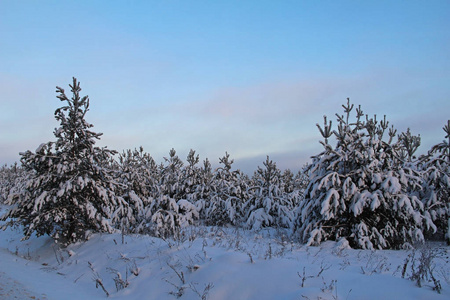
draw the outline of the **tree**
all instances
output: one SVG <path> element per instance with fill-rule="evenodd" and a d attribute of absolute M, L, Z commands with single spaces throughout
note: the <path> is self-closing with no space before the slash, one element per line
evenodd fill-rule
<path fill-rule="evenodd" d="M 167 165 L 163 167 L 159 185 L 159 189 L 158 194 L 155 198 L 149 214 L 151 214 L 152 230 L 155 235 L 159 237 L 168 237 L 172 236 L 179 237 L 180 229 L 193 223 L 199 216 L 196 206 L 184 198 L 186 194 L 183 188 L 183 163 L 176 154 L 176 152 L 173 148 L 169 153 L 169 158 L 165 158 Z M 191 156 L 195 156 L 193 152 Z"/>
<path fill-rule="evenodd" d="M 284 189 L 281 172 L 273 161 L 267 156 L 266 162 L 263 162 L 264 168 L 259 167 L 255 173 L 252 182 L 254 186 L 250 190 L 249 194 L 249 199 L 245 205 L 247 220 L 246 227 L 253 229 L 259 229 L 264 226 L 279 226 L 291 229 L 294 217 L 293 210 L 293 203 Z"/>
<path fill-rule="evenodd" d="M 187 157 L 188 164 L 184 167 L 183 172 L 182 179 L 182 184 L 181 188 L 183 193 L 183 198 L 187 200 L 192 203 L 196 203 L 200 198 L 198 191 L 198 187 L 201 183 L 202 179 L 201 178 L 201 169 L 197 165 L 199 162 L 199 155 L 196 155 L 194 150 L 191 149 Z"/>
<path fill-rule="evenodd" d="M 219 158 L 219 162 L 223 165 L 215 170 L 212 181 L 209 201 L 205 201 L 204 207 L 206 223 L 210 225 L 220 225 L 218 226 L 229 224 L 238 225 L 242 222 L 244 217 L 243 206 L 247 198 L 247 177 L 239 170 L 231 171 L 234 160 L 230 158 L 229 154 L 225 152 L 225 156 Z"/>
<path fill-rule="evenodd" d="M 410 128 L 408 128 L 406 133 L 401 133 L 398 138 L 399 142 L 399 148 L 398 152 L 400 155 L 401 160 L 406 160 L 409 164 L 415 158 L 414 155 L 420 145 L 421 142 L 420 135 L 416 136 L 412 135 Z"/>
<path fill-rule="evenodd" d="M 389 131 L 389 139 L 386 143 L 383 138 L 388 128 L 386 118 L 379 122 L 375 118 L 366 117 L 363 122 L 363 113 L 360 107 L 356 109 L 356 120 L 351 124 L 349 118 L 354 106 L 348 100 L 347 105 L 343 105 L 345 115 L 337 115 L 338 130 L 333 132 L 337 142 L 334 148 L 327 143 L 328 136 L 324 136 L 325 142 L 321 142 L 325 150 L 313 158 L 313 162 L 309 167 L 310 181 L 298 210 L 297 229 L 301 239 L 309 245 L 319 244 L 322 240 L 335 240 L 346 238 L 351 246 L 366 249 L 402 248 L 409 247 L 412 243 L 424 240 L 423 228 L 435 228 L 434 224 L 425 211 L 422 203 L 418 198 L 421 187 L 420 174 L 403 161 L 396 149 L 402 149 L 401 141 L 391 144 L 396 132 L 392 127 Z"/>
<path fill-rule="evenodd" d="M 9 167 L 6 165 L 0 168 L 0 203 L 3 203 L 7 201 L 10 203 L 14 203 L 19 195 L 23 190 L 28 178 L 28 172 L 25 171 L 23 167 L 20 166 L 16 163 L 15 163 Z"/>
<path fill-rule="evenodd" d="M 73 96 L 69 99 L 62 88 L 56 86 L 57 98 L 66 104 L 55 111 L 55 119 L 60 122 L 60 127 L 54 130 L 56 141 L 41 144 L 34 152 L 28 151 L 21 153 L 21 162 L 25 169 L 30 172 L 30 177 L 23 192 L 19 197 L 14 207 L 2 216 L 2 220 L 10 219 L 5 226 L 9 226 L 15 222 L 23 225 L 24 236 L 25 240 L 35 233 L 39 236 L 46 234 L 52 237 L 63 245 L 88 238 L 89 232 L 113 232 L 113 221 L 111 217 L 115 209 L 127 204 L 115 195 L 115 186 L 112 180 L 111 172 L 105 167 L 115 152 L 104 148 L 94 147 L 96 140 L 100 139 L 101 133 L 96 133 L 90 130 L 93 126 L 85 120 L 85 116 L 89 109 L 89 96 L 80 97 L 80 83 L 73 77 L 73 82 L 70 86 Z"/>
<path fill-rule="evenodd" d="M 212 166 L 207 157 L 203 162 L 203 167 L 198 170 L 199 173 L 198 178 L 199 181 L 195 189 L 195 203 L 196 207 L 199 212 L 199 218 L 203 220 L 207 220 L 207 204 L 210 202 L 212 190 L 213 178 Z"/>
<path fill-rule="evenodd" d="M 159 182 L 159 170 L 154 160 L 149 153 L 144 152 L 144 150 L 141 146 L 140 149 L 128 150 L 119 155 L 119 160 L 116 165 L 115 176 L 119 186 L 116 194 L 121 196 L 129 205 L 123 206 L 124 210 L 120 211 L 116 211 L 118 220 L 120 218 L 120 227 L 123 233 L 131 232 L 134 233 L 144 233 L 148 231 L 150 220 L 150 212 L 155 196 L 157 193 L 157 186 Z"/>
<path fill-rule="evenodd" d="M 424 185 L 423 200 L 426 208 L 437 227 L 439 235 L 447 239 L 447 242 L 450 243 L 450 163 L 450 119 L 447 124 L 443 129 L 446 134 L 444 141 L 432 147 L 428 154 L 421 157 L 420 161 L 423 172 L 424 180 Z"/>

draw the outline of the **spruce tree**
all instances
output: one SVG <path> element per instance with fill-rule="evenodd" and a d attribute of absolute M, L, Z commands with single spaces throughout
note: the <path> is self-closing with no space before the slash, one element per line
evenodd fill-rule
<path fill-rule="evenodd" d="M 93 126 L 84 119 L 89 109 L 89 96 L 80 97 L 80 84 L 74 77 L 71 86 L 72 98 L 68 98 L 62 88 L 56 86 L 57 98 L 66 104 L 55 111 L 55 118 L 61 125 L 54 132 L 57 141 L 42 144 L 33 152 L 29 150 L 21 154 L 21 161 L 23 166 L 30 174 L 29 181 L 12 209 L 2 217 L 2 220 L 10 219 L 5 226 L 15 223 L 23 225 L 24 239 L 29 238 L 34 232 L 38 236 L 46 234 L 64 245 L 87 238 L 89 232 L 113 232 L 113 221 L 110 217 L 116 208 L 126 204 L 122 203 L 115 194 L 115 186 L 112 180 L 111 172 L 106 168 L 111 157 L 115 152 L 104 148 L 94 147 L 96 140 L 100 139 L 101 133 L 96 133 L 90 130 Z"/>

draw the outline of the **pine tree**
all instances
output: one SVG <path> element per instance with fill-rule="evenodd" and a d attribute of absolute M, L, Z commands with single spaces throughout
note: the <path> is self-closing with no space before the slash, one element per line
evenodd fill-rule
<path fill-rule="evenodd" d="M 201 182 L 201 174 L 200 169 L 197 165 L 199 162 L 199 155 L 196 155 L 194 150 L 191 149 L 187 157 L 187 164 L 183 170 L 182 181 L 182 186 L 181 188 L 184 194 L 182 198 L 186 199 L 192 203 L 196 203 L 199 199 L 200 195 L 198 193 L 198 186 Z"/>
<path fill-rule="evenodd" d="M 253 185 L 249 194 L 249 199 L 245 205 L 245 210 L 247 218 L 246 227 L 252 229 L 259 229 L 268 226 L 277 226 L 289 228 L 292 227 L 294 217 L 293 210 L 293 203 L 284 189 L 285 186 L 282 180 L 281 172 L 273 161 L 267 156 L 266 160 L 263 164 L 265 168 L 258 167 L 255 173 L 252 181 Z"/>
<path fill-rule="evenodd" d="M 281 179 L 282 191 L 287 194 L 289 194 L 295 191 L 295 177 L 291 170 L 290 169 L 286 169 L 281 175 Z"/>
<path fill-rule="evenodd" d="M 167 165 L 162 168 L 161 178 L 160 183 L 160 193 L 174 199 L 176 201 L 180 199 L 184 198 L 184 193 L 182 184 L 183 172 L 183 163 L 176 153 L 174 149 L 169 150 L 169 158 L 164 157 L 165 162 L 166 160 Z"/>
<path fill-rule="evenodd" d="M 167 165 L 162 168 L 161 179 L 160 179 L 158 195 L 156 197 L 152 206 L 151 214 L 152 230 L 155 235 L 161 237 L 168 237 L 172 236 L 179 237 L 181 229 L 193 223 L 199 216 L 196 206 L 184 198 L 186 194 L 183 189 L 183 163 L 176 154 L 176 152 L 173 148 L 169 153 L 169 158 L 165 158 Z"/>
<path fill-rule="evenodd" d="M 66 104 L 55 111 L 55 117 L 61 126 L 53 131 L 57 141 L 41 144 L 35 152 L 27 151 L 21 154 L 21 162 L 25 169 L 30 172 L 30 177 L 23 192 L 19 197 L 15 206 L 6 214 L 2 216 L 2 220 L 11 219 L 5 226 L 11 225 L 16 222 L 23 225 L 24 236 L 25 240 L 35 233 L 39 236 L 46 234 L 64 245 L 87 238 L 90 232 L 113 232 L 113 221 L 111 216 L 116 208 L 127 204 L 121 202 L 115 194 L 115 186 L 112 180 L 111 172 L 105 168 L 114 152 L 105 148 L 94 147 L 95 141 L 99 139 L 101 135 L 90 130 L 93 126 L 85 120 L 85 116 L 89 109 L 89 96 L 80 97 L 80 85 L 75 78 L 70 86 L 73 96 L 69 99 L 62 88 L 56 87 L 57 98 Z"/>
<path fill-rule="evenodd" d="M 293 217 L 295 220 L 295 210 L 298 206 L 300 202 L 303 198 L 304 191 L 307 185 L 309 179 L 305 173 L 301 170 L 295 175 L 288 169 L 283 172 L 282 177 L 282 186 L 284 189 L 284 196 L 286 198 L 294 213 Z M 292 222 L 289 227 L 293 228 L 294 224 L 294 220 L 291 220 Z"/>
<path fill-rule="evenodd" d="M 239 170 L 231 171 L 234 160 L 230 158 L 229 154 L 225 152 L 225 156 L 219 158 L 219 162 L 223 165 L 215 170 L 212 181 L 209 201 L 206 202 L 205 207 L 205 213 L 206 223 L 210 225 L 220 225 L 218 226 L 229 224 L 238 225 L 242 222 L 244 217 L 243 206 L 247 198 L 247 177 Z"/>
<path fill-rule="evenodd" d="M 148 231 L 151 215 L 150 211 L 154 201 L 159 181 L 159 170 L 153 158 L 141 148 L 138 150 L 128 150 L 120 154 L 116 169 L 116 180 L 119 184 L 119 191 L 116 193 L 121 196 L 128 204 L 123 211 L 116 211 L 120 220 L 120 227 L 123 233 L 129 232 L 136 233 L 144 233 Z"/>
<path fill-rule="evenodd" d="M 310 181 L 310 176 L 308 170 L 310 169 L 309 164 L 305 164 L 298 172 L 294 178 L 294 192 L 298 193 L 299 195 L 298 201 L 299 201 L 304 198 L 303 197 L 304 192 L 306 189 Z M 298 202 L 294 205 L 297 207 Z"/>
<path fill-rule="evenodd" d="M 402 148 L 401 141 L 391 144 L 396 132 L 393 128 L 389 129 L 389 139 L 386 143 L 383 138 L 389 125 L 385 118 L 379 122 L 375 118 L 363 118 L 364 114 L 359 106 L 356 110 L 356 121 L 351 124 L 349 118 L 354 106 L 348 101 L 347 105 L 343 105 L 345 115 L 337 115 L 338 130 L 332 132 L 338 142 L 334 149 L 327 141 L 330 135 L 324 135 L 325 142 L 321 142 L 325 150 L 313 158 L 313 162 L 309 167 L 310 181 L 298 210 L 297 230 L 301 239 L 309 245 L 319 244 L 322 240 L 336 240 L 346 238 L 351 246 L 366 249 L 403 248 L 423 239 L 423 228 L 433 228 L 434 224 L 424 210 L 423 205 L 418 196 L 421 186 L 420 174 L 404 162 L 396 150 Z"/>
<path fill-rule="evenodd" d="M 196 207 L 199 212 L 199 218 L 203 220 L 207 220 L 207 204 L 210 203 L 211 195 L 212 191 L 213 177 L 212 168 L 211 164 L 207 158 L 203 162 L 203 167 L 199 171 L 199 181 L 196 187 L 195 196 L 196 201 L 195 203 Z"/>
<path fill-rule="evenodd" d="M 421 165 L 424 175 L 424 185 L 423 200 L 426 208 L 437 227 L 439 236 L 446 238 L 447 242 L 450 243 L 450 159 L 450 119 L 447 124 L 443 129 L 446 134 L 445 138 L 447 139 L 431 148 L 427 155 L 421 157 L 420 160 Z"/>
<path fill-rule="evenodd" d="M 0 168 L 0 203 L 5 203 L 7 200 L 9 204 L 14 204 L 18 196 L 23 190 L 28 179 L 28 172 L 25 171 L 23 167 L 20 166 L 16 163 L 15 163 L 9 167 L 6 165 Z"/>
<path fill-rule="evenodd" d="M 420 135 L 416 136 L 412 135 L 410 128 L 408 128 L 406 133 L 401 133 L 398 138 L 399 142 L 399 147 L 398 152 L 402 161 L 406 161 L 410 164 L 414 158 L 415 160 L 414 154 L 417 150 L 421 144 L 421 140 Z"/>

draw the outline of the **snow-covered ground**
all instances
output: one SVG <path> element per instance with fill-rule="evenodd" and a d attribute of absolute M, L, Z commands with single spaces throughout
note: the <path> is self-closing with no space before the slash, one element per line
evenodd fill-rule
<path fill-rule="evenodd" d="M 0 299 L 99 299 L 107 297 L 121 299 L 181 299 L 390 299 L 450 299 L 450 288 L 449 247 L 443 244 L 435 243 L 426 248 L 414 252 L 416 259 L 414 268 L 418 270 L 420 257 L 424 251 L 432 251 L 435 278 L 440 281 L 442 288 L 440 295 L 432 288 L 436 285 L 431 281 L 425 280 L 421 288 L 408 278 L 412 275 L 411 261 L 407 266 L 403 277 L 405 261 L 413 256 L 413 251 L 374 251 L 349 249 L 344 242 L 325 242 L 319 247 L 306 247 L 289 241 L 283 233 L 273 229 L 254 232 L 231 228 L 205 227 L 187 228 L 183 240 L 176 241 L 136 235 L 123 237 L 119 234 L 96 234 L 87 242 L 74 244 L 62 250 L 47 237 L 34 237 L 22 242 L 20 228 L 0 230 Z"/>

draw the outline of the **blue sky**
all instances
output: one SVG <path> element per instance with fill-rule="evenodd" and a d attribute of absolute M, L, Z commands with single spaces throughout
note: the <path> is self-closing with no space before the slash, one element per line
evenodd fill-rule
<path fill-rule="evenodd" d="M 54 140 L 53 131 L 58 125 L 52 114 L 60 105 L 55 92 L 56 85 L 67 89 L 73 75 L 80 80 L 83 92 L 91 98 L 90 112 L 86 116 L 96 131 L 105 133 L 97 145 L 120 150 L 142 146 L 160 163 L 172 147 L 184 159 L 191 148 L 215 164 L 228 151 L 235 160 L 235 167 L 250 173 L 269 156 L 282 168 L 297 170 L 314 155 L 321 151 L 320 136 L 315 124 L 323 122 L 322 115 L 328 115 L 333 121 L 348 97 L 368 114 L 385 115 L 400 132 L 410 127 L 414 134 L 421 134 L 422 142 L 419 152 L 423 153 L 444 138 L 443 126 L 450 117 L 450 1 L 19 1 L 1 0 L 0 8 L 0 164 L 19 161 L 19 152 L 36 149 L 40 143 Z"/>

